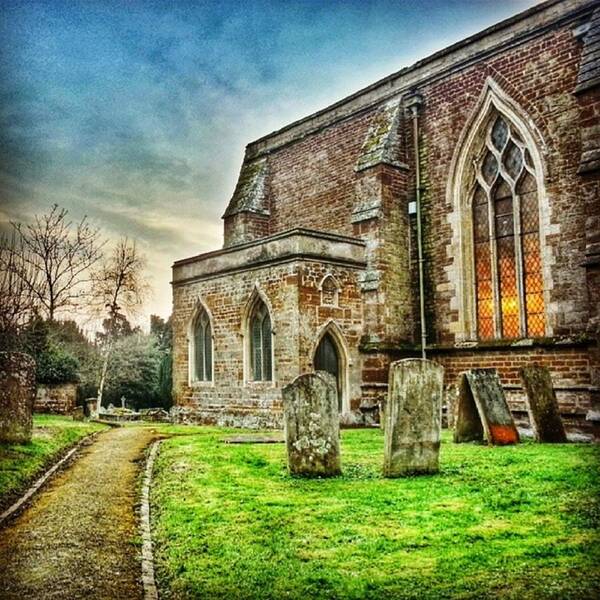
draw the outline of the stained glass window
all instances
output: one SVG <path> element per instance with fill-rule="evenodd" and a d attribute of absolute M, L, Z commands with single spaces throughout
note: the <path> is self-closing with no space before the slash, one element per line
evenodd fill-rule
<path fill-rule="evenodd" d="M 490 124 L 480 159 L 476 164 L 476 182 L 472 200 L 477 334 L 480 339 L 531 337 L 543 336 L 545 332 L 543 288 L 539 234 L 538 192 L 531 157 L 521 138 L 501 115 Z"/>
<path fill-rule="evenodd" d="M 251 371 L 253 380 L 258 381 L 268 381 L 272 380 L 272 329 L 270 317 L 267 308 L 263 302 L 258 302 L 254 308 L 250 322 L 250 345 Z"/>
<path fill-rule="evenodd" d="M 202 310 L 196 318 L 194 333 L 194 379 L 197 381 L 212 381 L 212 333 L 209 319 L 205 310 Z"/>

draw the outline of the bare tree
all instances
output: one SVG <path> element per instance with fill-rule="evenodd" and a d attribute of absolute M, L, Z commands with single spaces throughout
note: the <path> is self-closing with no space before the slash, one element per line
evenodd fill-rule
<path fill-rule="evenodd" d="M 141 307 L 149 289 L 144 273 L 145 259 L 138 251 L 135 242 L 124 238 L 117 243 L 112 252 L 98 270 L 94 273 L 92 289 L 95 302 L 100 310 L 108 316 L 106 325 L 107 331 L 104 344 L 103 362 L 99 385 L 96 412 L 100 411 L 101 403 L 108 372 L 110 357 L 120 322 L 123 316 L 135 314 Z"/>
<path fill-rule="evenodd" d="M 101 257 L 103 243 L 99 238 L 99 230 L 90 226 L 85 216 L 79 223 L 75 224 L 67 219 L 68 211 L 54 204 L 49 213 L 35 216 L 33 224 L 12 223 L 15 233 L 19 238 L 23 251 L 18 274 L 37 304 L 49 320 L 54 320 L 58 310 L 76 307 L 85 294 L 84 284 L 89 283 L 90 270 Z"/>
<path fill-rule="evenodd" d="M 36 272 L 30 267 L 26 258 L 27 252 L 20 236 L 14 230 L 11 236 L 0 236 L 0 335 L 1 339 L 0 346 L 8 348 L 15 341 L 20 326 L 29 319 L 35 310 L 36 304 L 30 283 L 35 282 Z M 21 276 L 26 273 L 26 280 Z"/>

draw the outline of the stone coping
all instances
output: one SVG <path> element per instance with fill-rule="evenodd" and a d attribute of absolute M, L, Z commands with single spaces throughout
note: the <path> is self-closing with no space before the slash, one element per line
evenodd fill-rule
<path fill-rule="evenodd" d="M 296 260 L 313 260 L 358 268 L 366 267 L 365 251 L 366 243 L 360 239 L 301 228 L 297 228 L 251 242 L 181 260 L 174 263 L 172 285 L 176 286 L 189 282 L 257 268 L 264 266 Z"/>
<path fill-rule="evenodd" d="M 593 10 L 597 5 L 597 0 L 547 0 L 429 56 L 384 78 L 325 108 L 281 128 L 248 144 L 246 151 L 246 160 L 259 157 L 378 104 L 392 97 L 404 94 L 416 87 L 424 85 L 494 54 L 521 43 L 530 38 L 536 37 L 561 24 L 573 21 Z"/>

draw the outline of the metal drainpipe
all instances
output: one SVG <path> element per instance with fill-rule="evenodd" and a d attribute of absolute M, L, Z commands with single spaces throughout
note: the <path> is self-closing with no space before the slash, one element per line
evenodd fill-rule
<path fill-rule="evenodd" d="M 425 315 L 424 282 L 424 267 L 422 232 L 421 201 L 420 149 L 419 142 L 419 112 L 422 102 L 422 97 L 418 94 L 413 94 L 407 100 L 407 106 L 412 114 L 415 166 L 415 189 L 417 232 L 418 265 L 419 283 L 420 328 L 421 334 L 421 355 L 424 360 L 426 357 L 426 351 L 427 335 Z"/>

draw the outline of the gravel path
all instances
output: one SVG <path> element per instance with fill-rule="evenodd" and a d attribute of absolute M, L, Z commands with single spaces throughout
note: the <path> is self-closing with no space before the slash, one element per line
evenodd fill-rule
<path fill-rule="evenodd" d="M 122 427 L 100 434 L 97 439 L 69 469 L 55 477 L 29 508 L 0 533 L 0 599 L 75 600 L 112 599 L 133 600 L 142 598 L 141 575 L 139 556 L 139 534 L 134 507 L 138 497 L 138 472 L 142 465 L 144 449 L 155 436 L 154 430 L 138 427 Z"/>

